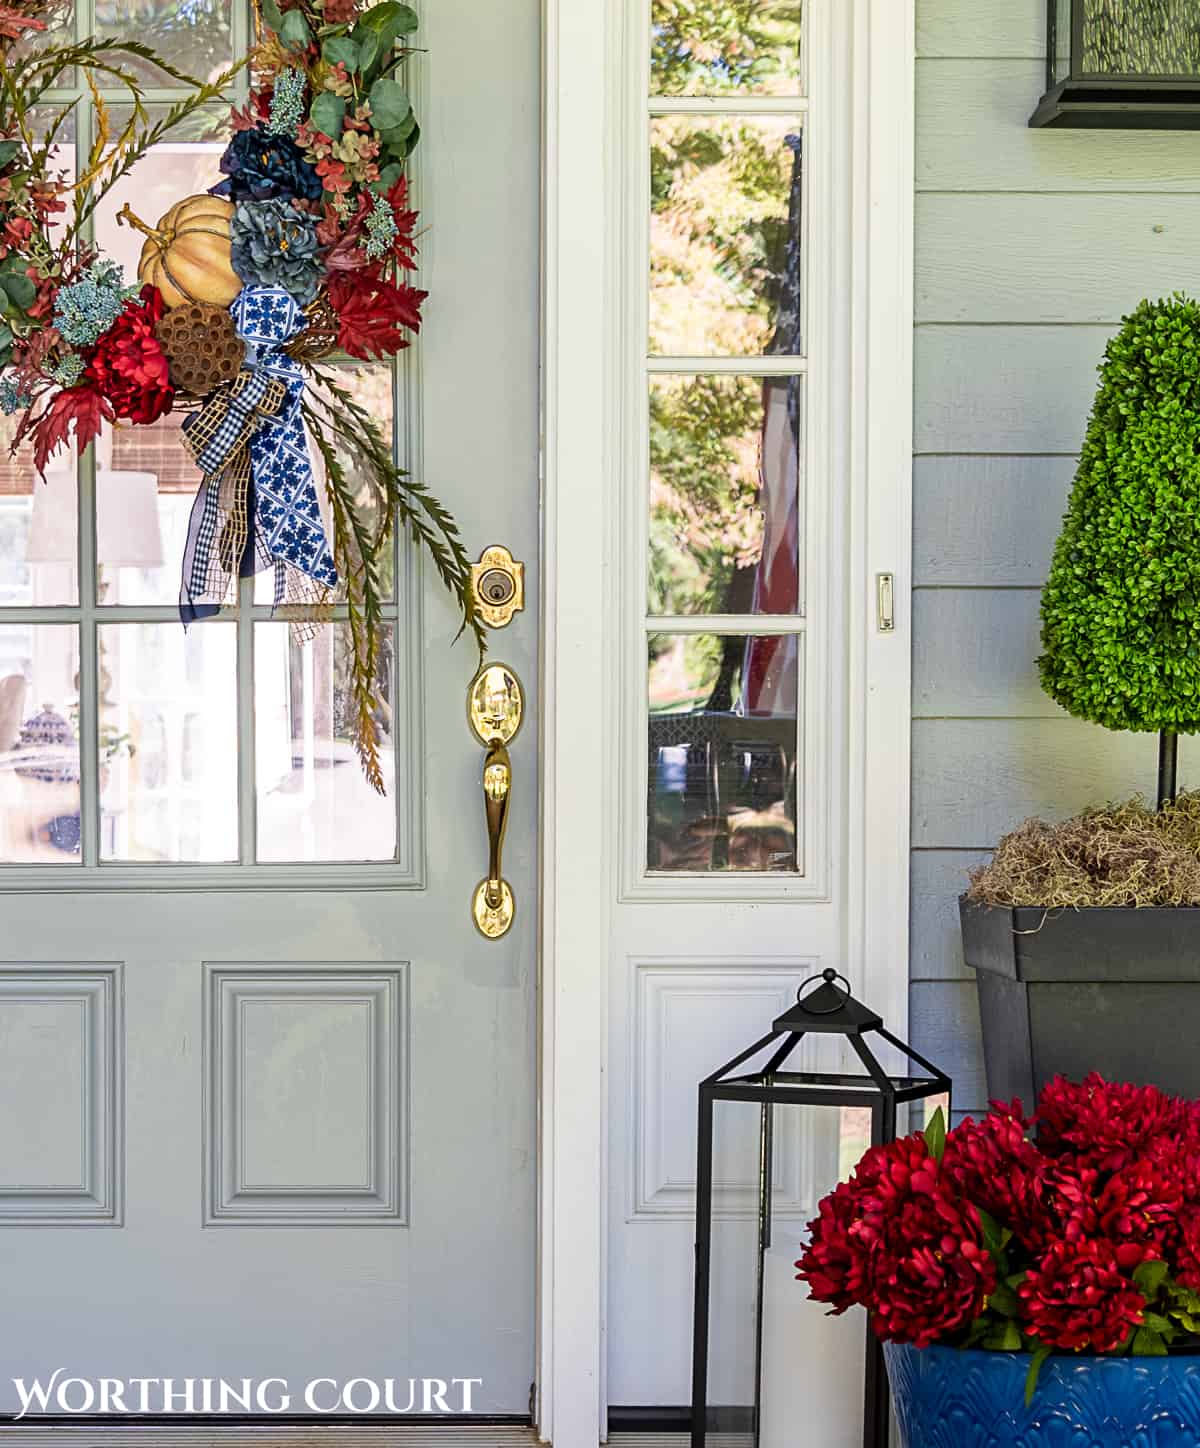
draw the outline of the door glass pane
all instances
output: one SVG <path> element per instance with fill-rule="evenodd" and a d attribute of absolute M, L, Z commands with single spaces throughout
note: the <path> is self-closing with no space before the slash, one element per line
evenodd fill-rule
<path fill-rule="evenodd" d="M 651 93 L 664 96 L 743 95 L 790 96 L 801 94 L 802 5 L 799 0 L 653 0 L 651 18 Z"/>
<path fill-rule="evenodd" d="M 101 858 L 124 861 L 231 861 L 238 855 L 237 771 L 236 630 L 230 623 L 200 623 L 184 631 L 178 622 L 108 625 L 99 628 Z"/>
<path fill-rule="evenodd" d="M 228 112 L 221 116 L 205 110 L 190 119 L 191 134 L 171 132 L 171 140 L 151 148 L 125 176 L 116 181 L 97 207 L 95 220 L 97 245 L 104 254 L 120 264 L 129 284 L 136 283 L 139 258 L 148 237 L 128 223 L 116 220 L 125 205 L 148 226 L 154 227 L 173 205 L 193 195 L 205 192 L 221 179 L 218 162 L 227 142 Z M 117 135 L 129 116 L 128 108 L 113 107 L 111 128 Z M 161 107 L 149 107 L 151 122 L 158 120 Z"/>
<path fill-rule="evenodd" d="M 788 354 L 802 352 L 801 303 L 802 130 L 798 118 L 665 116 L 651 120 L 651 186 L 649 348 L 653 354 L 681 356 Z"/>
<path fill-rule="evenodd" d="M 801 377 L 765 378 L 719 375 L 686 376 L 671 374 L 651 377 L 649 405 L 650 496 L 648 610 L 657 614 L 788 614 L 800 611 L 799 547 L 801 507 L 799 476 L 803 396 Z"/>
<path fill-rule="evenodd" d="M 193 502 L 200 476 L 180 431 L 186 413 L 172 412 L 150 425 L 104 429 L 97 445 L 96 501 L 97 601 L 104 604 L 160 605 L 177 603 L 180 590 L 181 566 Z"/>
<path fill-rule="evenodd" d="M 35 624 L 0 624 L 0 863 L 78 863 L 80 852 L 78 709 L 78 631 L 75 626 Z"/>
<path fill-rule="evenodd" d="M 308 642 L 298 643 L 287 623 L 260 623 L 255 626 L 255 722 L 257 761 L 258 858 L 263 861 L 362 861 L 394 859 L 396 852 L 395 756 L 393 730 L 394 630 L 386 630 L 378 673 L 380 705 L 375 719 L 387 796 L 378 795 L 366 781 L 351 740 L 349 727 L 351 646 L 348 624 L 324 625 Z"/>
<path fill-rule="evenodd" d="M 77 492 L 74 450 L 63 449 L 51 459 L 44 482 L 38 481 L 33 467 L 31 446 L 23 444 L 14 457 L 10 450 L 17 418 L 0 416 L 0 606 L 25 607 L 71 605 L 77 601 L 77 565 L 76 540 Z"/>
<path fill-rule="evenodd" d="M 794 635 L 770 636 L 659 633 L 649 635 L 648 868 L 653 871 L 723 871 L 792 872 L 798 869 L 796 830 L 797 727 L 800 674 L 800 638 Z"/>
<path fill-rule="evenodd" d="M 102 39 L 141 40 L 174 66 L 201 79 L 211 79 L 232 60 L 232 0 L 96 0 L 95 32 Z M 157 86 L 172 86 L 177 84 L 155 66 L 122 56 L 121 65 Z"/>

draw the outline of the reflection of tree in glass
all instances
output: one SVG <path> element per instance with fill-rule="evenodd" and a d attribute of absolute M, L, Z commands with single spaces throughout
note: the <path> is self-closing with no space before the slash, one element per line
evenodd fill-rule
<path fill-rule="evenodd" d="M 798 93 L 799 83 L 802 16 L 800 0 L 654 0 L 652 15 L 651 90 L 660 95 L 691 95 L 731 93 L 778 95 Z"/>
<path fill-rule="evenodd" d="M 650 396 L 650 611 L 660 613 L 737 612 L 729 594 L 736 570 L 752 569 L 762 554 L 763 520 L 757 509 L 763 384 L 755 378 L 718 376 L 656 377 Z"/>
<path fill-rule="evenodd" d="M 96 8 L 96 31 L 101 38 L 116 36 L 137 39 L 155 50 L 174 66 L 190 74 L 207 79 L 231 62 L 232 52 L 230 0 L 98 0 Z M 176 84 L 150 66 L 141 66 L 140 71 L 157 84 Z"/>
<path fill-rule="evenodd" d="M 777 317 L 798 313 L 798 268 L 791 266 L 787 242 L 799 219 L 800 138 L 787 118 L 720 118 L 660 117 L 651 122 L 651 245 L 650 346 L 653 353 L 669 355 L 760 355 L 768 349 Z"/>

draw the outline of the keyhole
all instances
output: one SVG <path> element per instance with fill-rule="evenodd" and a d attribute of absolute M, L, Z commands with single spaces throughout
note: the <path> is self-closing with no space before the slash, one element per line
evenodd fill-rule
<path fill-rule="evenodd" d="M 479 593 L 484 602 L 492 606 L 501 606 L 511 601 L 515 592 L 514 580 L 503 569 L 493 568 L 487 570 L 482 576 L 479 583 Z"/>

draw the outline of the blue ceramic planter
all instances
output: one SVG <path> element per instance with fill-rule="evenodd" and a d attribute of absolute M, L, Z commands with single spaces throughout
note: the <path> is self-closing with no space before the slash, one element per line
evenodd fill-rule
<path fill-rule="evenodd" d="M 1200 1355 L 1189 1354 L 1162 1358 L 1053 1357 L 1044 1362 L 1032 1407 L 1024 1408 L 1024 1388 L 1029 1356 L 938 1347 L 921 1350 L 887 1343 L 885 1353 L 903 1448 L 1196 1448 L 1200 1443 Z"/>

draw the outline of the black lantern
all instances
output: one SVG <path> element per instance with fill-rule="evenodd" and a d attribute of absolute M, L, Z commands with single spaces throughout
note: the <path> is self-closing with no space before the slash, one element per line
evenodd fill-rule
<path fill-rule="evenodd" d="M 775 1020 L 769 1032 L 700 1084 L 699 1095 L 691 1448 L 705 1448 L 708 1431 L 743 1434 L 758 1448 L 762 1418 L 764 1337 L 764 1264 L 771 1241 L 779 1135 L 775 1107 L 835 1108 L 833 1121 L 840 1123 L 847 1109 L 864 1122 L 862 1146 L 895 1140 L 900 1105 L 951 1091 L 950 1078 L 884 1028 L 881 1017 L 851 996 L 848 982 L 831 968 L 801 985 L 796 1004 Z M 753 1267 L 753 1347 L 753 1403 L 739 1409 L 709 1403 L 710 1299 L 714 1265 L 714 1108 L 717 1102 L 749 1103 L 759 1109 L 752 1114 L 757 1138 L 757 1230 Z M 868 1325 L 864 1382 L 864 1448 L 887 1448 L 889 1426 L 889 1397 L 881 1347 Z M 865 1069 L 865 1075 L 783 1069 L 805 1036 L 842 1037 Z M 889 1076 L 872 1047 L 886 1042 L 927 1075 Z M 766 1063 L 747 1074 L 738 1074 L 760 1056 Z M 795 1284 L 798 1299 L 804 1290 Z"/>
<path fill-rule="evenodd" d="M 1035 127 L 1154 129 L 1200 129 L 1200 8 L 1187 0 L 1048 0 L 1047 90 L 1029 123 Z"/>

